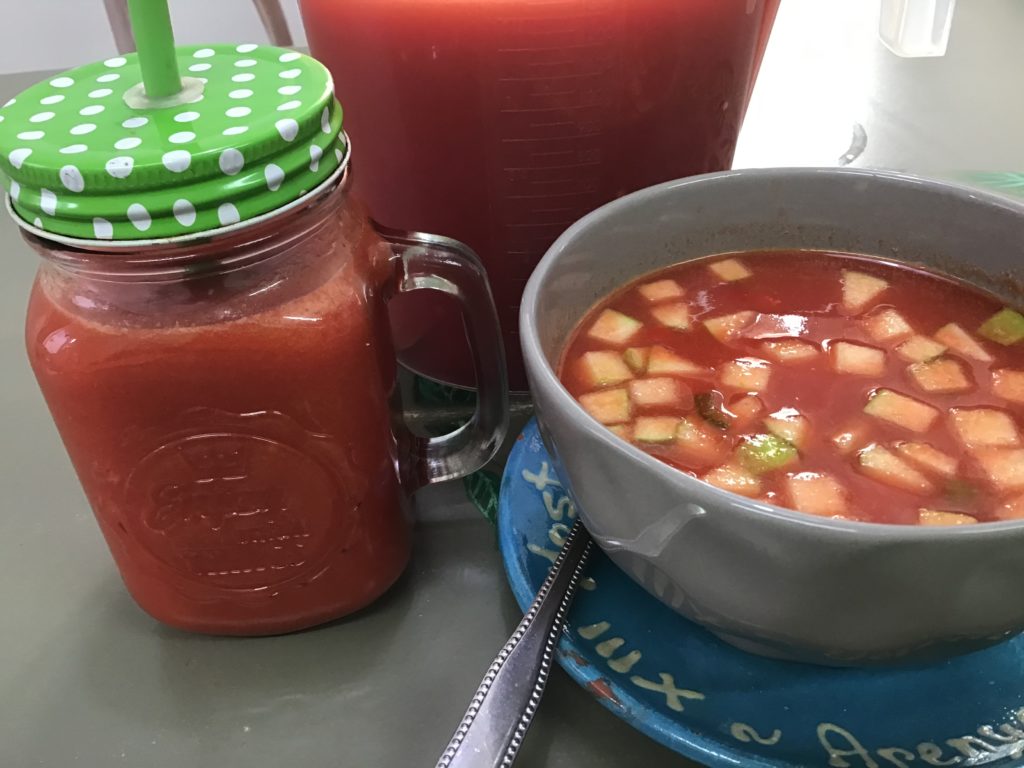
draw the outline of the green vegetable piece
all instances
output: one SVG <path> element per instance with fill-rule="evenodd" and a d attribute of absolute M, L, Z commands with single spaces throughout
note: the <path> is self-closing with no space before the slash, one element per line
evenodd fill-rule
<path fill-rule="evenodd" d="M 792 444 L 774 435 L 768 434 L 758 434 L 747 438 L 737 449 L 736 453 L 741 464 L 749 471 L 755 474 L 763 474 L 787 466 L 798 459 L 798 451 Z"/>
<path fill-rule="evenodd" d="M 957 478 L 949 481 L 945 488 L 945 497 L 953 502 L 966 503 L 973 501 L 977 494 L 977 488 L 971 484 L 963 480 Z"/>
<path fill-rule="evenodd" d="M 714 392 L 703 392 L 695 395 L 694 401 L 698 414 L 707 422 L 711 425 L 719 429 L 726 429 L 731 425 L 720 404 L 717 400 Z"/>
<path fill-rule="evenodd" d="M 980 325 L 978 331 L 979 335 L 994 342 L 1007 346 L 1015 344 L 1024 339 L 1024 316 L 1012 309 L 1005 308 Z"/>

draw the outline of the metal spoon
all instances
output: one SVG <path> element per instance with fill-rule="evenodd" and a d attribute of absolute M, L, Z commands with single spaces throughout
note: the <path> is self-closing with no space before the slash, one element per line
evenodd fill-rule
<path fill-rule="evenodd" d="M 488 669 L 452 739 L 437 763 L 435 768 L 508 768 L 514 761 L 540 702 L 564 623 L 593 545 L 589 534 L 577 519 L 535 600 L 519 625 Z"/>

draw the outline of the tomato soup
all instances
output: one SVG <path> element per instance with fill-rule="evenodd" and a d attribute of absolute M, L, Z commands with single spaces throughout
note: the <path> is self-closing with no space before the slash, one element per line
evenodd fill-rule
<path fill-rule="evenodd" d="M 562 382 L 590 415 L 621 437 L 668 464 L 724 490 L 815 515 L 881 523 L 955 525 L 1024 517 L 1024 316 L 995 297 L 957 280 L 915 267 L 862 256 L 802 251 L 726 254 L 686 262 L 643 277 L 592 308 L 571 337 L 560 366 Z"/>

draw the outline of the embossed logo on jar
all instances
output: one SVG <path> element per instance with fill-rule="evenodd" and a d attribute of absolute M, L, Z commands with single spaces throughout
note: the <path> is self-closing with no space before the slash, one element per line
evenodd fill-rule
<path fill-rule="evenodd" d="M 340 492 L 330 473 L 317 460 L 281 442 L 258 436 L 234 433 L 210 433 L 187 436 L 169 443 L 147 455 L 132 474 L 127 490 L 133 534 L 158 560 L 181 576 L 214 586 L 247 590 L 273 586 L 311 575 L 326 552 L 339 543 L 338 518 L 335 506 Z"/>

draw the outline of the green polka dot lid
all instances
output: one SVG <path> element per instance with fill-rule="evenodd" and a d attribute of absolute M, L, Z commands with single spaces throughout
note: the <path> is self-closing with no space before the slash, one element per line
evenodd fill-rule
<path fill-rule="evenodd" d="M 0 174 L 12 207 L 23 224 L 59 238 L 126 241 L 158 239 L 194 235 L 251 220 L 292 203 L 330 179 L 347 161 L 348 147 L 341 129 L 342 115 L 328 71 L 316 59 L 274 46 L 242 45 L 170 48 L 182 77 L 180 91 L 172 97 L 149 99 L 142 85 L 143 75 L 136 53 L 86 65 L 30 87 L 0 109 Z"/>

